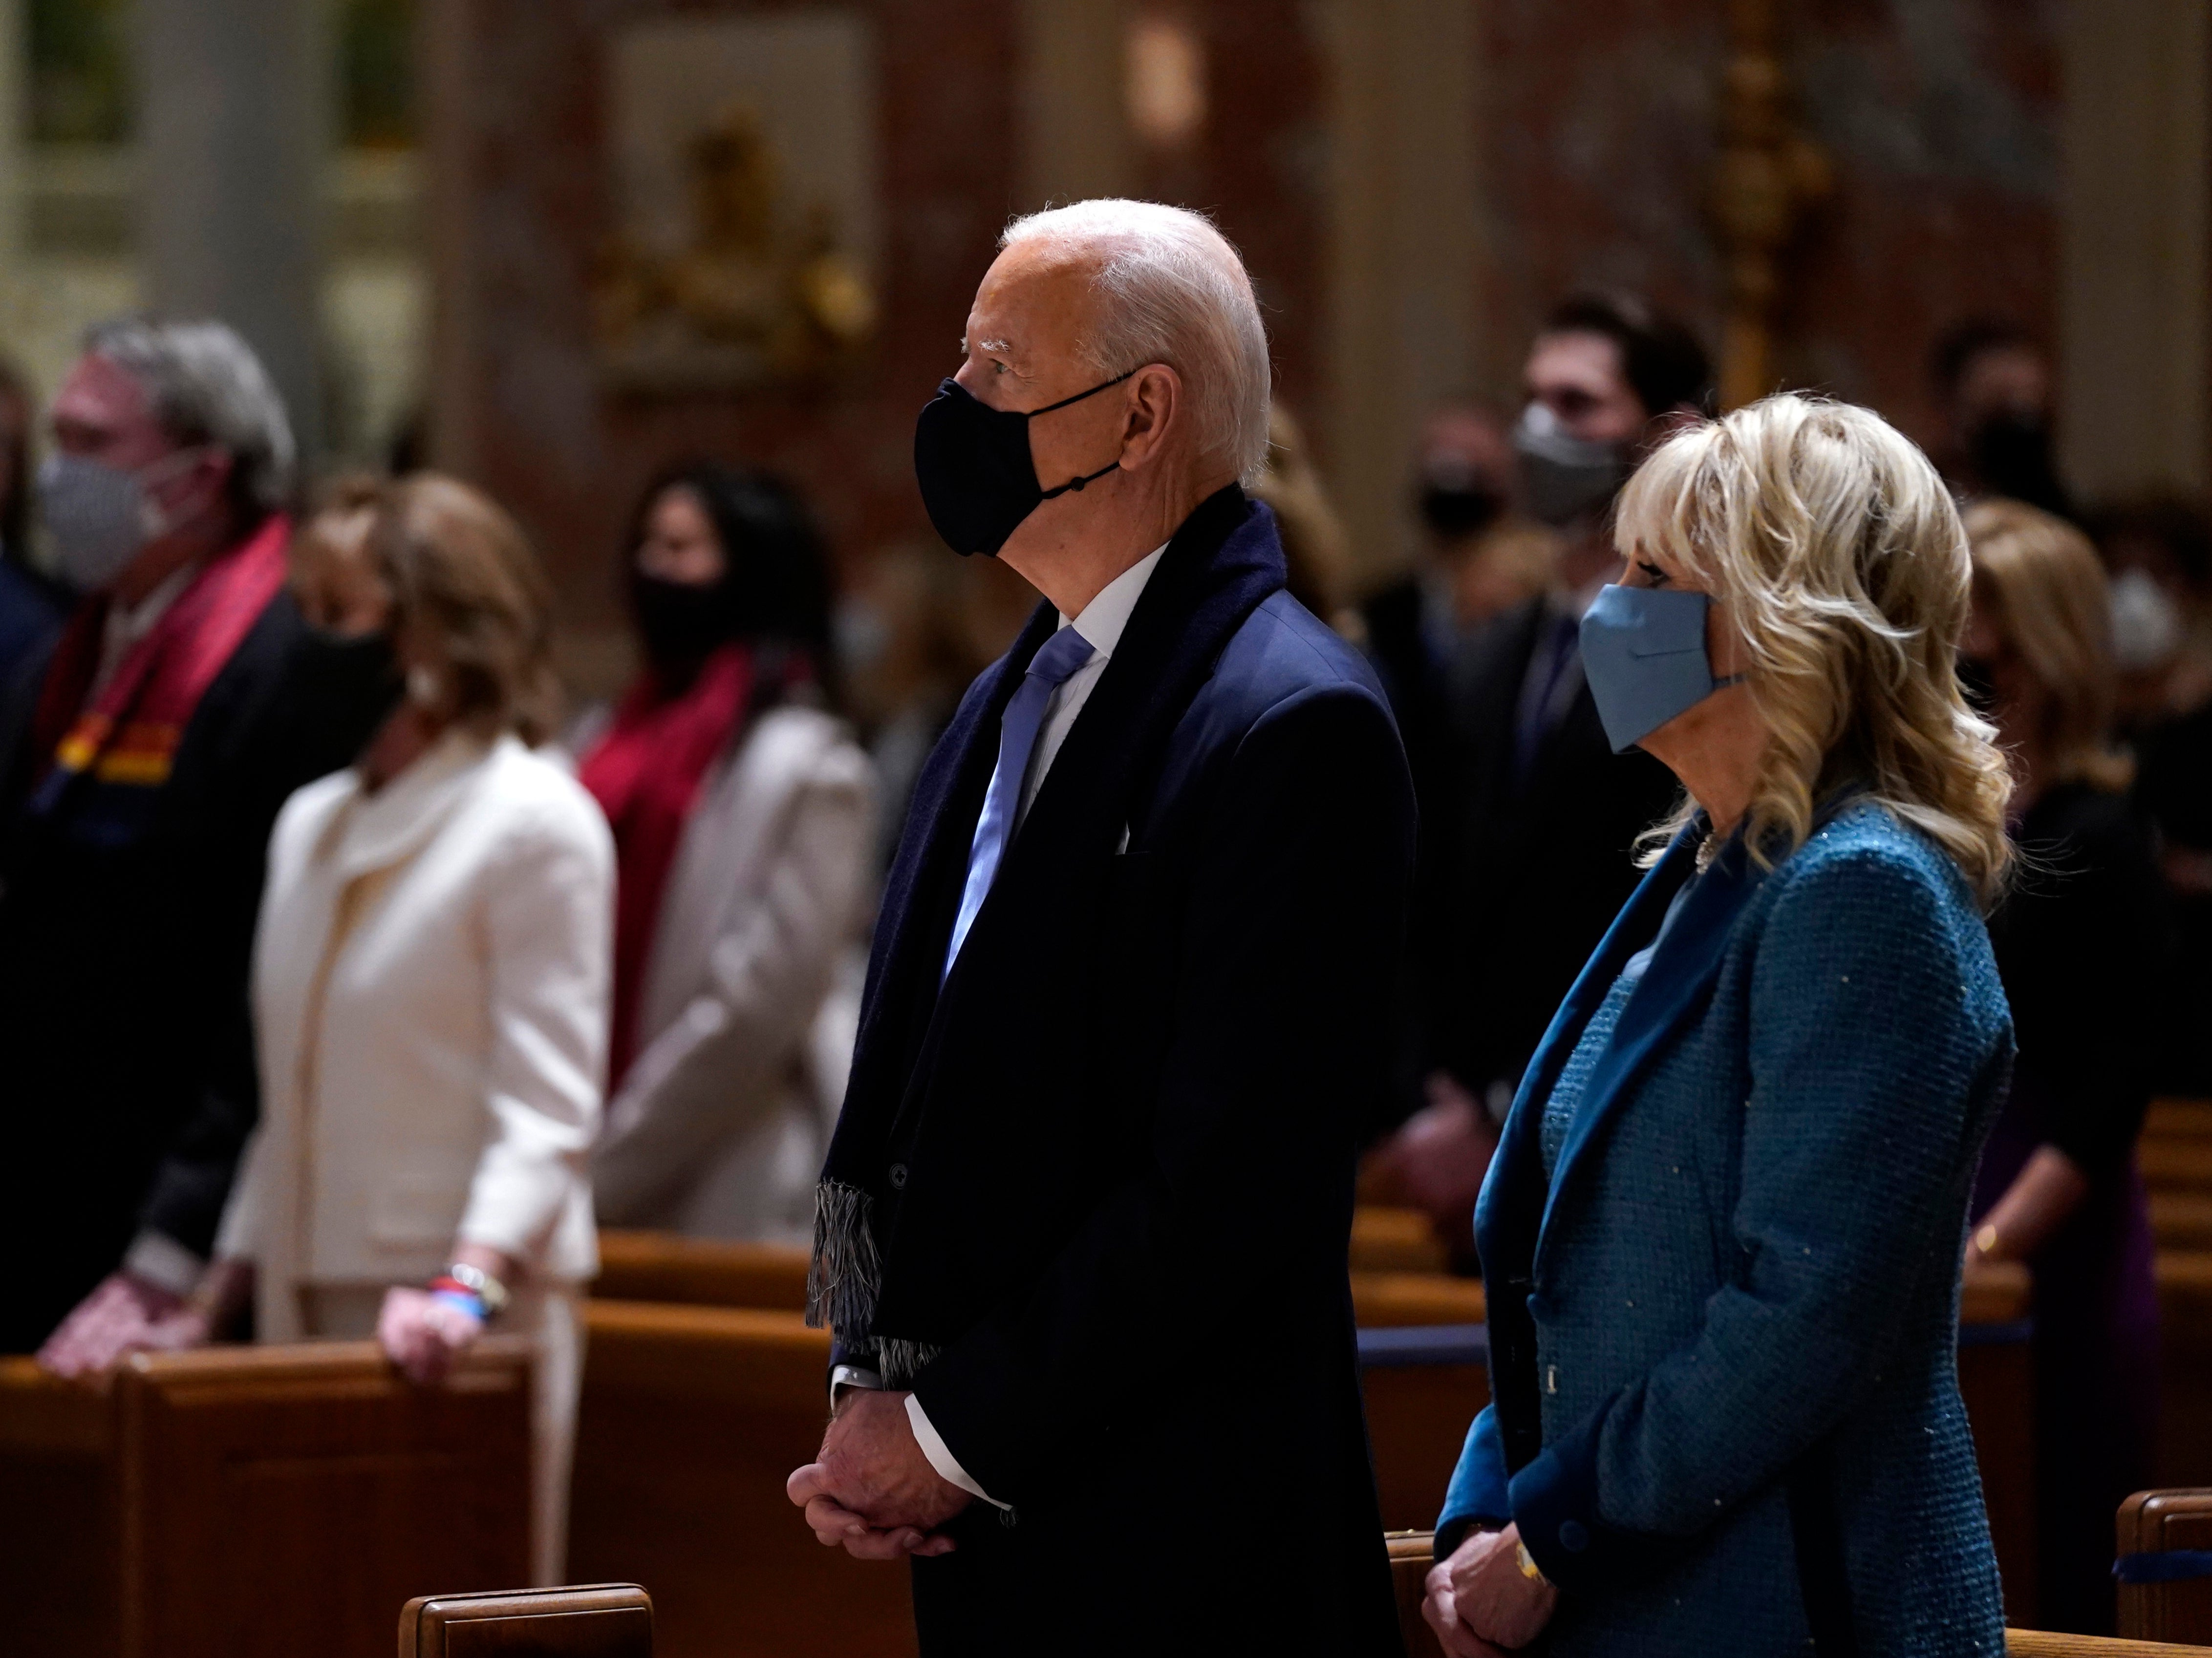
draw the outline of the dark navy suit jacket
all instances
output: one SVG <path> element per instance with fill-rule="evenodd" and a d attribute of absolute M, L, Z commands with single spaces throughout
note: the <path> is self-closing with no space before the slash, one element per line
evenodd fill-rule
<path fill-rule="evenodd" d="M 940 992 L 938 977 L 1006 699 L 1055 621 L 1048 606 L 971 689 L 921 779 L 879 925 L 852 1083 L 827 1173 L 867 1194 L 882 1288 L 869 1335 L 940 1351 L 914 1383 L 932 1422 L 965 1469 L 1013 1515 L 977 1503 L 956 1526 L 957 1552 L 916 1564 L 917 1612 L 925 1652 L 1035 1652 L 1046 1629 L 1056 1650 L 1395 1652 L 1391 1598 L 1362 1417 L 1346 1266 L 1357 1122 L 1386 1075 L 1387 1006 L 1413 861 L 1413 813 L 1406 764 L 1381 689 L 1360 657 L 1285 593 L 1273 519 L 1232 487 L 1203 503 L 1168 547 L 1099 683 L 1055 759 Z"/>

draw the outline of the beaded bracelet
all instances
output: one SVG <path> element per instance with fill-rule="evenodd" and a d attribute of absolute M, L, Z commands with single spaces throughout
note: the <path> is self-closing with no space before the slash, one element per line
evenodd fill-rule
<path fill-rule="evenodd" d="M 432 1280 L 428 1287 L 432 1298 L 465 1312 L 480 1325 L 489 1321 L 484 1298 L 452 1277 L 442 1275 Z"/>

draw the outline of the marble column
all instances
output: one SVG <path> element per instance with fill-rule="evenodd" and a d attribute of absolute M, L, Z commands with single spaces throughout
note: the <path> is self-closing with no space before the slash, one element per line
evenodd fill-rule
<path fill-rule="evenodd" d="M 137 0 L 138 148 L 141 158 L 143 258 L 149 302 L 167 315 L 216 317 L 235 326 L 259 354 L 288 403 L 304 457 L 319 453 L 322 427 L 319 310 L 323 244 L 320 182 L 332 142 L 330 8 L 323 0 Z"/>

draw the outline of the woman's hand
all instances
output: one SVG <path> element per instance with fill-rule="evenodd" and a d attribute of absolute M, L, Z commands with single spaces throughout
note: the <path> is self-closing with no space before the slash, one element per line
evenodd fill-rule
<path fill-rule="evenodd" d="M 460 1307 L 422 1290 L 397 1287 L 388 1290 L 379 1319 L 378 1338 L 389 1359 L 415 1382 L 427 1385 L 440 1382 L 449 1372 L 454 1359 L 481 1335 L 483 1323 Z"/>
<path fill-rule="evenodd" d="M 1516 1649 L 1534 1641 L 1550 1620 L 1556 1605 L 1557 1588 L 1540 1576 L 1529 1576 L 1521 1567 L 1518 1528 L 1510 1525 L 1501 1532 L 1472 1532 L 1448 1559 L 1433 1569 L 1427 1578 L 1424 1615 L 1454 1658 L 1486 1658 L 1495 1651 Z"/>

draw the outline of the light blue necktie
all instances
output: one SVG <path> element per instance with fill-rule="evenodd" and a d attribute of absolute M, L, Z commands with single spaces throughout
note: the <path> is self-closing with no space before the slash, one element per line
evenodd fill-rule
<path fill-rule="evenodd" d="M 1049 701 L 1059 686 L 1092 658 L 1095 649 L 1072 627 L 1062 627 L 1036 651 L 1022 683 L 1004 709 L 998 758 L 975 833 L 962 900 L 953 927 L 943 971 L 947 975 L 990 889 L 1015 827 L 1023 786 Z"/>

